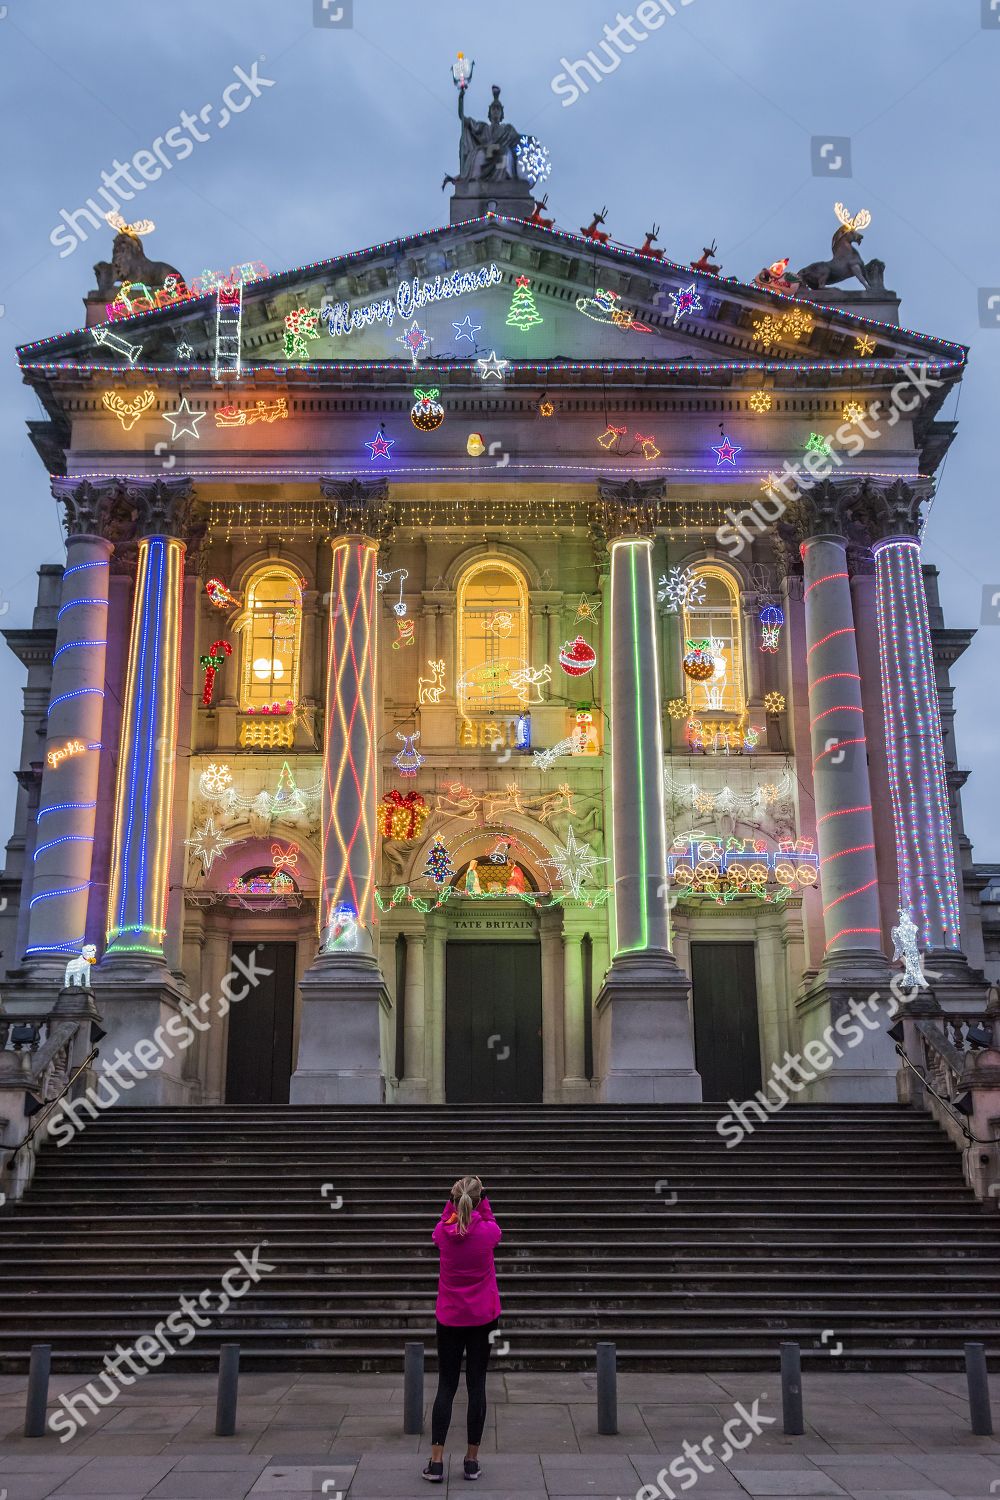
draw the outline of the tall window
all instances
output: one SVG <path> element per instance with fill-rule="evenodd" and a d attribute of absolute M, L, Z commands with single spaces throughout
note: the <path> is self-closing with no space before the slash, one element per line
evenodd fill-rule
<path fill-rule="evenodd" d="M 714 710 L 742 715 L 745 706 L 740 601 L 739 589 L 732 575 L 722 568 L 712 564 L 701 564 L 693 568 L 695 587 L 689 590 L 683 612 L 685 654 L 692 646 L 710 650 L 713 660 L 713 674 L 700 682 L 685 676 L 688 701 L 693 709 L 702 712 Z"/>
<path fill-rule="evenodd" d="M 298 701 L 299 695 L 302 616 L 302 580 L 294 570 L 284 565 L 269 564 L 253 574 L 247 586 L 245 600 L 240 704 L 243 709 L 256 708 L 275 702 Z"/>
<path fill-rule="evenodd" d="M 519 710 L 527 699 L 523 674 L 528 667 L 528 616 L 526 583 L 520 571 L 504 560 L 494 558 L 475 565 L 463 576 L 458 595 L 459 663 L 457 695 L 461 713 Z"/>

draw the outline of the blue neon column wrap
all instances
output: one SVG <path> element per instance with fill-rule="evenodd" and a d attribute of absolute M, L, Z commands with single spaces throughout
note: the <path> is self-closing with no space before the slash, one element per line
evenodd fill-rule
<path fill-rule="evenodd" d="M 133 954 L 162 960 L 171 837 L 179 684 L 180 628 L 184 543 L 170 536 L 150 536 L 140 540 L 121 734 L 108 914 L 108 956 Z"/>
<path fill-rule="evenodd" d="M 25 961 L 32 970 L 57 972 L 68 957 L 79 953 L 84 943 L 97 937 L 86 932 L 102 741 L 111 542 L 95 534 L 71 533 L 67 539 L 67 565 L 63 574 L 46 728 L 45 751 L 34 848 Z"/>

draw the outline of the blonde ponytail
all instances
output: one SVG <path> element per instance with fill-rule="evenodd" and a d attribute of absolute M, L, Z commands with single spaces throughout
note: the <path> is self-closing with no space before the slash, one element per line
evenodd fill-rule
<path fill-rule="evenodd" d="M 450 1194 L 455 1208 L 459 1235 L 463 1236 L 467 1233 L 473 1212 L 479 1203 L 482 1196 L 482 1183 L 477 1176 L 466 1176 L 455 1181 Z"/>

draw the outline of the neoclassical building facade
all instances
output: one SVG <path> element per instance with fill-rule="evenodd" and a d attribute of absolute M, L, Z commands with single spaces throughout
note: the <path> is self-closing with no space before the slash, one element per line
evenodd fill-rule
<path fill-rule="evenodd" d="M 66 529 L 66 568 L 43 567 L 33 624 L 4 634 L 27 670 L 16 820 L 3 877 L 5 993 L 23 1009 L 51 1007 L 68 958 L 94 944 L 93 990 L 110 1046 L 131 1049 L 251 968 L 250 994 L 203 1024 L 130 1094 L 130 1102 L 597 1102 L 749 1098 L 773 1065 L 823 1035 L 854 999 L 888 995 L 902 909 L 930 977 L 921 1004 L 975 1005 L 983 994 L 978 888 L 964 831 L 948 669 L 957 654 L 921 560 L 921 519 L 954 426 L 937 415 L 964 371 L 964 348 L 900 326 L 896 296 L 883 290 L 781 291 L 549 228 L 496 212 L 278 275 L 252 264 L 187 285 L 178 278 L 88 297 L 86 328 L 21 347 L 22 370 L 46 414 L 28 425 Z M 895 1098 L 895 1054 L 879 1027 L 799 1094 L 812 1101 Z"/>

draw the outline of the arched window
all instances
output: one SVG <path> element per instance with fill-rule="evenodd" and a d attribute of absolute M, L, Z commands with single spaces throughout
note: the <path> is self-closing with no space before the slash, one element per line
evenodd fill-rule
<path fill-rule="evenodd" d="M 300 663 L 302 620 L 302 578 L 289 566 L 271 563 L 257 570 L 247 584 L 242 622 L 243 637 L 240 704 L 244 710 L 290 699 L 297 704 L 300 691 Z"/>
<path fill-rule="evenodd" d="M 458 641 L 459 651 L 457 696 L 462 714 L 520 709 L 529 698 L 523 674 L 528 667 L 528 600 L 526 582 L 518 569 L 504 559 L 492 558 L 475 564 L 463 577 L 458 592 Z"/>
<path fill-rule="evenodd" d="M 688 590 L 683 610 L 684 652 L 700 647 L 710 652 L 714 662 L 712 675 L 701 681 L 685 676 L 688 701 L 693 709 L 702 712 L 713 710 L 741 715 L 745 707 L 745 696 L 739 587 L 731 574 L 721 567 L 707 563 L 692 567 L 693 587 Z"/>

